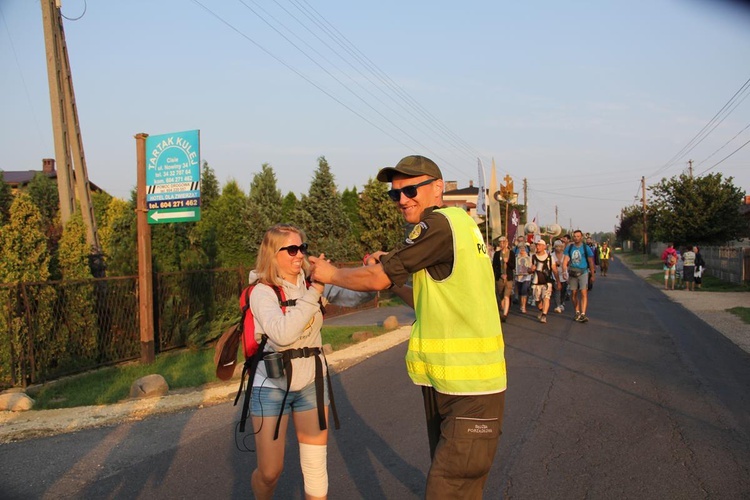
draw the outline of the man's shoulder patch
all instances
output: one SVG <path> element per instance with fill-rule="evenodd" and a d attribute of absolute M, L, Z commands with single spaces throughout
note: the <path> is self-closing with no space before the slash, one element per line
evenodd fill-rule
<path fill-rule="evenodd" d="M 423 221 L 414 226 L 414 227 L 406 239 L 406 244 L 412 244 L 424 234 L 429 227 L 426 222 Z"/>

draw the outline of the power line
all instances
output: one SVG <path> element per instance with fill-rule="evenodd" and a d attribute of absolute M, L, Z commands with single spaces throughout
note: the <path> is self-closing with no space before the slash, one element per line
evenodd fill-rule
<path fill-rule="evenodd" d="M 733 137 L 726 142 L 719 148 L 712 153 L 706 158 L 698 163 L 696 166 L 700 166 L 720 151 L 735 139 L 743 132 L 749 128 L 750 128 L 750 124 L 748 124 Z"/>
<path fill-rule="evenodd" d="M 739 102 L 735 103 L 738 98 L 738 96 L 746 92 L 750 89 L 750 79 L 748 79 L 709 121 L 695 136 L 664 165 L 647 177 L 653 177 L 664 171 L 686 155 L 704 139 L 728 116 L 733 112 L 736 108 L 747 96 L 743 97 Z M 724 117 L 716 123 L 717 119 L 723 113 L 725 113 Z M 727 111 L 730 106 L 734 106 Z"/>
<path fill-rule="evenodd" d="M 6 21 L 2 8 L 0 8 L 0 17 L 2 18 L 3 24 L 8 35 L 9 42 L 19 74 L 29 106 L 31 110 L 31 116 L 37 132 L 40 144 L 44 144 L 44 141 L 38 121 L 35 114 L 27 83 L 26 83 L 11 34 Z"/>
<path fill-rule="evenodd" d="M 746 142 L 731 153 L 718 162 L 707 169 L 698 174 L 699 176 L 711 170 L 729 158 L 749 144 L 750 144 L 750 140 Z"/>
<path fill-rule="evenodd" d="M 241 3 L 296 49 L 327 74 L 326 75 L 335 81 L 388 123 L 390 127 L 395 129 L 415 143 L 421 148 L 427 151 L 449 169 L 453 167 L 450 162 L 424 144 L 415 137 L 383 114 L 358 93 L 353 90 L 323 66 L 323 64 L 284 34 L 259 12 L 241 0 Z M 413 149 L 396 137 L 382 126 L 378 125 L 374 121 L 344 102 L 331 91 L 314 81 L 304 73 L 274 54 L 268 49 L 247 35 L 243 31 L 197 0 L 192 1 L 217 19 L 287 68 L 289 69 L 342 106 L 395 141 L 408 149 Z M 267 15 L 307 46 L 312 47 L 283 23 L 263 10 Z M 318 51 L 312 48 L 310 49 L 323 58 L 328 64 L 340 69 Z M 458 169 L 460 174 L 467 175 L 465 169 Z M 341 55 L 337 55 L 345 60 Z"/>
<path fill-rule="evenodd" d="M 410 146 L 404 143 L 358 112 L 339 99 L 326 89 L 319 85 L 304 74 L 274 54 L 214 12 L 197 0 L 191 0 L 196 4 L 213 16 L 232 30 L 253 44 L 258 48 L 288 69 L 296 74 L 301 78 L 339 104 L 366 122 L 406 148 L 410 148 Z"/>

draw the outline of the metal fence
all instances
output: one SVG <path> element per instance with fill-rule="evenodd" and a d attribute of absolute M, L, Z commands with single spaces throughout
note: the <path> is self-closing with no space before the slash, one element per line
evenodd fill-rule
<path fill-rule="evenodd" d="M 132 277 L 0 285 L 0 387 L 32 384 L 111 363 L 137 358 L 140 353 L 137 278 Z"/>
<path fill-rule="evenodd" d="M 137 276 L 126 277 L 0 285 L 0 388 L 30 385 L 103 366 L 140 358 L 141 346 Z M 158 353 L 185 346 L 202 346 L 217 338 L 226 327 L 240 319 L 238 297 L 248 278 L 247 269 L 240 268 L 162 273 L 154 273 L 154 305 L 155 345 Z M 349 308 L 328 306 L 326 312 L 328 317 L 352 312 Z M 376 299 L 357 308 L 377 307 Z"/>

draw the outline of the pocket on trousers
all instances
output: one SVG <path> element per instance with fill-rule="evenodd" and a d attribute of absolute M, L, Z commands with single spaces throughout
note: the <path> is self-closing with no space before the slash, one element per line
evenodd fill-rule
<path fill-rule="evenodd" d="M 488 473 L 492 465 L 501 432 L 499 419 L 452 418 L 444 422 L 443 434 L 446 439 L 445 448 L 441 450 L 440 467 L 454 477 L 461 478 L 476 478 L 481 477 Z"/>

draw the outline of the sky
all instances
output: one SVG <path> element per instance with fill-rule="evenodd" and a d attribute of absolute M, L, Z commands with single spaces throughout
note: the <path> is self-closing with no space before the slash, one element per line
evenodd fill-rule
<path fill-rule="evenodd" d="M 89 179 L 110 194 L 127 199 L 136 183 L 136 133 L 162 134 L 199 129 L 201 161 L 207 161 L 222 185 L 234 178 L 245 192 L 264 162 L 273 166 L 281 192 L 307 193 L 320 156 L 325 156 L 340 190 L 362 186 L 384 166 L 393 166 L 405 155 L 420 154 L 436 160 L 446 180 L 456 180 L 459 187 L 481 184 L 477 160 L 483 164 L 486 188 L 494 159 L 499 180 L 510 174 L 517 192 L 526 178 L 529 216 L 544 226 L 555 222 L 587 232 L 613 231 L 622 208 L 640 202 L 641 176 L 648 186 L 687 171 L 691 159 L 695 175 L 719 172 L 750 193 L 750 144 L 750 72 L 750 7 L 740 2 L 716 0 L 467 1 L 387 0 L 372 2 L 289 0 L 131 0 L 126 2 L 62 0 L 62 13 Z M 33 0 L 0 0 L 0 170 L 41 170 L 41 159 L 55 157 L 40 3 Z"/>

